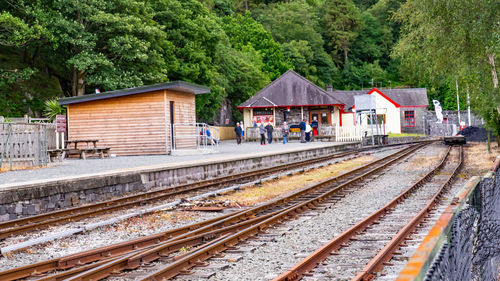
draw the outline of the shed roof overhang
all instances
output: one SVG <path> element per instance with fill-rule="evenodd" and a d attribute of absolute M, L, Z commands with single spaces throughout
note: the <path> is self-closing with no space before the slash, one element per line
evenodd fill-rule
<path fill-rule="evenodd" d="M 262 108 L 277 108 L 296 107 L 308 107 L 327 106 L 338 106 L 336 107 L 344 106 L 344 104 L 308 104 L 306 105 L 283 105 L 257 106 L 239 106 L 236 108 L 241 109 Z"/>
<path fill-rule="evenodd" d="M 164 90 L 169 90 L 191 94 L 199 95 L 200 94 L 210 93 L 210 88 L 200 85 L 183 81 L 172 81 L 174 82 L 169 82 L 150 85 L 112 91 L 105 92 L 97 94 L 93 94 L 80 96 L 75 97 L 63 98 L 59 100 L 59 105 L 65 105 L 85 102 L 106 99 L 137 94 L 155 91 Z"/>

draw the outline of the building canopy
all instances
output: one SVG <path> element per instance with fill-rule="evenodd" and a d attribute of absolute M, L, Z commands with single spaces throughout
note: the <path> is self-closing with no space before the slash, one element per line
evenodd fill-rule
<path fill-rule="evenodd" d="M 338 90 L 327 92 L 339 100 L 344 104 L 346 109 L 351 109 L 354 105 L 354 96 L 358 95 L 371 94 L 375 92 L 378 93 L 391 102 L 397 107 L 428 107 L 428 100 L 427 93 L 425 88 L 418 88 L 396 89 L 385 89 L 381 90 L 374 88 L 370 90 L 346 91 L 342 91 Z"/>
<path fill-rule="evenodd" d="M 107 99 L 117 97 L 126 96 L 161 90 L 170 90 L 185 93 L 198 95 L 201 94 L 210 93 L 210 88 L 200 85 L 183 81 L 175 81 L 169 82 L 143 86 L 112 91 L 105 92 L 96 94 L 92 94 L 74 97 L 64 98 L 59 100 L 59 105 L 64 105 L 85 102 L 97 100 Z"/>
<path fill-rule="evenodd" d="M 292 70 L 288 70 L 288 71 L 275 80 L 246 101 L 238 106 L 239 109 L 246 108 L 277 107 L 311 106 L 319 106 L 342 105 L 343 103 L 316 85 Z"/>

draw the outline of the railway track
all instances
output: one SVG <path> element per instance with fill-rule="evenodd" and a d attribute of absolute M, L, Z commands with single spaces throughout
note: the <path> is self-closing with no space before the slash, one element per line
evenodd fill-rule
<path fill-rule="evenodd" d="M 203 245 L 170 263 L 151 274 L 142 280 L 161 280 L 170 278 L 180 274 L 186 273 L 192 267 L 205 265 L 204 261 L 214 256 L 219 256 L 226 250 L 231 249 L 239 243 L 260 233 L 270 226 L 278 224 L 285 220 L 293 218 L 298 214 L 311 208 L 315 208 L 319 204 L 335 194 L 340 195 L 341 191 L 349 192 L 358 187 L 352 186 L 382 170 L 384 168 L 412 152 L 419 147 L 415 147 L 403 153 L 396 153 L 379 161 L 372 162 L 371 164 L 378 163 L 366 171 L 366 168 L 360 168 L 345 174 L 349 175 L 341 179 L 335 178 L 324 182 L 314 186 L 314 190 L 309 189 L 305 196 L 296 197 L 291 200 L 285 201 L 271 209 L 273 213 L 267 213 L 257 218 L 251 223 L 247 223 L 239 229 L 235 229 L 231 232 L 225 233 L 227 236 Z M 126 262 L 125 259 L 121 262 L 131 265 L 128 269 L 132 269 L 137 268 L 140 262 L 145 263 L 158 259 L 163 256 L 161 252 L 163 248 L 161 246 L 144 253 L 140 253 Z M 96 280 L 109 276 L 110 270 L 102 267 L 97 269 L 88 271 L 68 280 Z M 121 261 L 117 261 L 108 263 L 109 268 L 117 269 L 116 265 Z M 122 267 L 117 267 L 121 270 L 126 269 Z M 103 274 L 104 269 L 107 273 Z M 282 210 L 275 210 L 278 208 Z"/>
<path fill-rule="evenodd" d="M 94 216 L 155 202 L 190 193 L 215 189 L 235 183 L 245 183 L 264 176 L 308 166 L 338 158 L 346 157 L 350 156 L 354 157 L 363 151 L 355 150 L 335 154 L 323 157 L 262 169 L 202 181 L 131 195 L 120 198 L 83 206 L 66 209 L 28 217 L 4 222 L 0 223 L 0 240 L 13 235 L 20 234 L 49 227 L 55 225 L 78 220 Z"/>
<path fill-rule="evenodd" d="M 174 268 L 168 275 L 174 276 L 196 265 L 203 265 L 203 260 L 219 254 L 225 249 L 255 234 L 269 226 L 285 219 L 290 218 L 306 209 L 313 208 L 328 198 L 339 200 L 334 196 L 356 188 L 356 183 L 371 176 L 427 144 L 424 143 L 408 147 L 381 159 L 376 160 L 356 169 L 295 192 L 291 194 L 253 208 L 232 213 L 208 221 L 129 241 L 76 254 L 0 272 L 0 280 L 12 280 L 37 275 L 56 272 L 41 279 L 44 280 L 97 280 L 126 269 L 134 269 L 143 264 L 160 259 L 164 259 L 182 248 L 189 247 L 197 247 L 192 251 L 187 253 L 168 265 Z M 165 274 L 160 273 L 162 279 Z"/>
<path fill-rule="evenodd" d="M 455 149 L 457 161 L 447 161 L 450 156 L 451 147 L 437 166 L 404 192 L 383 207 L 343 233 L 324 245 L 309 256 L 273 280 L 274 281 L 311 280 L 373 280 L 384 267 L 392 265 L 391 261 L 393 257 L 401 255 L 400 248 L 409 246 L 407 241 L 412 240 L 411 236 L 434 210 L 441 196 L 451 184 L 463 163 L 463 146 Z"/>

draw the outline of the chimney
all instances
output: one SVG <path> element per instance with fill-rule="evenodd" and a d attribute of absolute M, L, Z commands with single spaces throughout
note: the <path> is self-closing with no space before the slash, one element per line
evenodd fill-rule
<path fill-rule="evenodd" d="M 333 88 L 332 85 L 328 84 L 326 87 L 326 91 L 329 92 L 333 92 Z"/>

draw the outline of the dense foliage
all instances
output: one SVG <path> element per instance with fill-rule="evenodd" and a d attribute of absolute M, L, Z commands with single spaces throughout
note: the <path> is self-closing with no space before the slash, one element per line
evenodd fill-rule
<path fill-rule="evenodd" d="M 428 87 L 429 97 L 439 99 L 446 110 L 456 108 L 455 84 L 458 80 L 463 97 L 468 86 L 473 97 L 473 105 L 481 109 L 492 127 L 499 116 L 494 101 L 498 101 L 498 94 L 487 75 L 499 56 L 499 8 L 495 1 L 481 0 L 468 1 L 394 0 L 116 0 L 103 1 L 82 0 L 0 0 L 0 115 L 15 116 L 26 114 L 41 115 L 45 101 L 53 98 L 93 93 L 96 88 L 105 91 L 179 79 L 210 86 L 211 94 L 197 96 L 197 112 L 199 121 L 223 123 L 226 118 L 241 119 L 241 113 L 235 107 L 289 69 L 293 69 L 321 87 L 331 84 L 338 89 L 353 89 L 407 85 Z"/>

